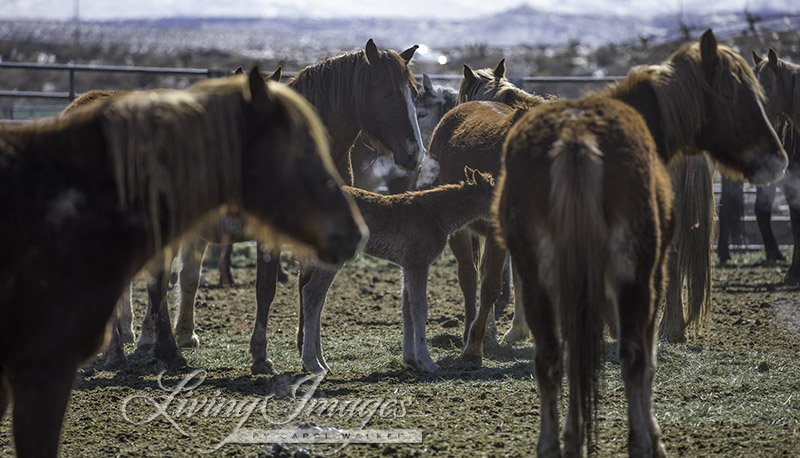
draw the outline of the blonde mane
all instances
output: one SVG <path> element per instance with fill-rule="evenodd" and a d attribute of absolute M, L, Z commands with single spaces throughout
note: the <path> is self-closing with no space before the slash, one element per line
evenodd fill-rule
<path fill-rule="evenodd" d="M 659 65 L 645 65 L 632 68 L 626 78 L 611 85 L 606 94 L 615 98 L 621 98 L 643 84 L 650 84 L 657 98 L 664 138 L 666 154 L 670 155 L 679 150 L 698 149 L 695 143 L 695 134 L 698 128 L 706 122 L 705 116 L 704 93 L 708 92 L 717 97 L 725 97 L 721 94 L 730 94 L 735 83 L 748 82 L 756 92 L 757 96 L 763 100 L 763 92 L 753 72 L 745 61 L 729 47 L 719 44 L 717 52 L 719 69 L 714 72 L 713 78 L 709 81 L 704 69 L 698 42 L 681 47 L 665 62 Z"/>
<path fill-rule="evenodd" d="M 460 80 L 457 96 L 457 104 L 469 101 L 496 101 L 512 106 L 524 104 L 530 107 L 534 106 L 547 102 L 547 99 L 537 95 L 529 93 L 517 87 L 504 77 L 496 78 L 492 69 L 488 68 L 472 71 L 476 77 L 472 82 L 467 82 L 465 78 Z"/>

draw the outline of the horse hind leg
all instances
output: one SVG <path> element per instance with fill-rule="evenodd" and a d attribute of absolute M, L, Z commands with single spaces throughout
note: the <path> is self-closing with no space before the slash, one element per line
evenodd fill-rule
<path fill-rule="evenodd" d="M 477 317 L 470 326 L 467 343 L 462 353 L 462 359 L 470 363 L 480 366 L 482 361 L 484 339 L 487 335 L 486 328 L 488 318 L 493 317 L 493 313 L 495 302 L 500 294 L 502 279 L 502 273 L 507 253 L 492 237 L 488 237 L 485 242 L 484 250 L 481 262 L 481 273 L 480 306 Z M 496 324 L 494 332 L 489 334 L 493 337 L 494 344 L 496 342 Z"/>
<path fill-rule="evenodd" d="M 178 347 L 172 329 L 169 317 L 166 289 L 168 279 L 165 269 L 160 269 L 150 273 L 147 286 L 149 299 L 149 304 L 155 329 L 155 342 L 153 348 L 157 358 L 163 362 L 169 367 L 180 367 L 185 366 L 187 362 L 181 351 Z"/>
<path fill-rule="evenodd" d="M 502 279 L 502 286 L 500 295 L 495 303 L 494 314 L 495 320 L 501 317 L 511 298 L 511 273 L 510 258 L 507 257 L 503 268 Z"/>
<path fill-rule="evenodd" d="M 665 451 L 660 439 L 660 429 L 653 413 L 651 397 L 653 376 L 655 371 L 654 325 L 655 319 L 645 312 L 649 310 L 655 293 L 647 285 L 646 279 L 639 278 L 635 284 L 624 289 L 619 301 L 620 339 L 619 350 L 621 371 L 628 405 L 629 436 L 628 441 L 629 456 L 665 456 Z"/>
<path fill-rule="evenodd" d="M 274 374 L 273 361 L 267 356 L 267 339 L 266 335 L 270 308 L 276 292 L 278 271 L 280 267 L 280 251 L 263 251 L 260 243 L 257 248 L 257 262 L 256 295 L 257 309 L 253 332 L 250 341 L 249 351 L 253 361 L 250 372 L 254 375 L 261 374 Z"/>
<path fill-rule="evenodd" d="M 124 304 L 124 299 L 122 298 L 118 301 L 116 310 L 109 323 L 110 339 L 106 351 L 106 359 L 103 368 L 108 371 L 115 371 L 127 367 L 127 361 L 124 353 L 121 329 L 122 323 L 121 315 L 122 315 L 121 309 Z"/>

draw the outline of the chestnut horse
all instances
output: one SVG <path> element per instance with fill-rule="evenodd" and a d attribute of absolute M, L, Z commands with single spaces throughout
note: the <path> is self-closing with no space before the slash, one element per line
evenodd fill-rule
<path fill-rule="evenodd" d="M 256 70 L 251 75 L 204 81 L 186 90 L 127 94 L 92 103 L 67 115 L 0 128 L 0 213 L 6 218 L 0 228 L 0 250 L 7 261 L 0 268 L 0 417 L 12 402 L 15 449 L 18 456 L 56 456 L 62 422 L 78 365 L 94 355 L 103 344 L 114 305 L 132 276 L 148 262 L 201 222 L 227 208 L 237 208 L 247 219 L 248 231 L 261 240 L 291 239 L 332 260 L 343 261 L 354 254 L 365 230 L 351 199 L 343 194 L 328 153 L 324 130 L 309 104 L 290 89 L 275 84 L 266 85 Z M 101 246 L 102 250 L 86 250 L 86 246 Z"/>
<path fill-rule="evenodd" d="M 627 77 L 605 91 L 579 99 L 540 105 L 529 110 L 508 133 L 495 206 L 500 234 L 510 250 L 515 273 L 521 277 L 525 315 L 535 339 L 535 371 L 540 397 L 541 427 L 537 449 L 540 456 L 560 456 L 558 400 L 562 376 L 562 350 L 565 346 L 570 397 L 564 432 L 565 455 L 582 456 L 595 445 L 598 379 L 605 350 L 602 337 L 607 320 L 617 332 L 620 364 L 628 405 L 628 451 L 631 456 L 665 456 L 651 401 L 654 371 L 657 310 L 666 288 L 668 253 L 674 230 L 672 186 L 666 164 L 676 155 L 704 150 L 728 172 L 764 184 L 782 177 L 788 159 L 762 108 L 763 95 L 755 76 L 742 58 L 727 46 L 719 46 L 710 29 L 697 42 L 680 48 L 662 65 L 634 67 Z"/>
<path fill-rule="evenodd" d="M 430 373 L 440 368 L 432 359 L 427 347 L 426 326 L 428 313 L 427 286 L 429 266 L 440 256 L 446 245 L 449 235 L 471 221 L 488 216 L 493 197 L 494 181 L 490 175 L 466 168 L 467 182 L 445 185 L 426 190 L 386 196 L 352 188 L 343 188 L 354 198 L 368 226 L 369 234 L 365 249 L 366 253 L 397 264 L 402 268 L 402 312 L 403 334 L 402 354 L 404 365 Z M 321 328 L 321 314 L 327 292 L 339 270 L 316 267 L 312 262 L 303 264 L 299 283 L 301 308 L 297 342 L 305 368 L 316 374 L 324 374 L 330 370 L 323 357 L 320 340 Z"/>
<path fill-rule="evenodd" d="M 392 152 L 395 164 L 402 168 L 415 170 L 422 160 L 424 152 L 412 97 L 415 81 L 408 66 L 416 50 L 416 45 L 400 53 L 392 50 L 379 50 L 370 38 L 364 50 L 347 52 L 325 59 L 298 72 L 287 84 L 299 92 L 315 107 L 331 137 L 331 155 L 346 182 L 352 183 L 352 170 L 349 151 L 359 134 L 373 149 Z M 254 363 L 251 368 L 253 373 L 273 373 L 272 362 L 267 356 L 266 326 L 270 307 L 276 290 L 280 253 L 276 246 L 267 253 L 263 246 L 258 246 L 256 290 L 257 318 L 251 339 L 250 350 Z M 182 346 L 197 345 L 198 339 L 194 331 L 194 302 L 199 279 L 200 263 L 208 241 L 219 242 L 218 228 L 211 227 L 209 234 L 185 242 L 181 251 L 180 296 L 176 325 L 177 343 Z M 159 328 L 153 336 L 144 332 L 140 342 L 146 344 L 155 340 L 156 349 L 163 339 L 171 349 L 164 356 L 174 364 L 181 364 L 183 357 L 171 344 L 172 334 Z M 165 287 L 156 292 L 162 299 L 165 294 Z M 243 241 L 235 238 L 231 242 Z"/>

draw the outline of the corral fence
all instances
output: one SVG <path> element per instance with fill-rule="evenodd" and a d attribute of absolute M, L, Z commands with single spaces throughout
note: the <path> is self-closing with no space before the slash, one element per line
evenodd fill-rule
<path fill-rule="evenodd" d="M 161 76 L 172 75 L 194 79 L 219 77 L 227 75 L 232 72 L 216 69 L 91 65 L 0 62 L 0 85 L 4 80 L 1 73 L 6 70 L 41 71 L 66 71 L 66 91 L 25 91 L 0 89 L 0 122 L 19 122 L 28 119 L 57 114 L 72 100 L 81 94 L 76 89 L 76 78 L 78 74 L 94 72 L 95 73 L 140 74 Z M 539 93 L 580 93 L 589 88 L 595 89 L 621 78 L 621 76 L 525 76 L 511 79 L 515 84 L 527 90 Z M 731 248 L 756 249 L 761 248 L 761 239 L 757 227 L 753 211 L 756 188 L 751 185 L 745 185 L 745 227 L 744 239 L 740 245 L 735 245 Z M 783 195 L 779 190 L 776 198 L 773 217 L 773 229 L 780 245 L 791 245 L 792 241 L 788 213 L 788 205 Z M 461 74 L 428 74 L 433 82 L 453 87 L 457 86 L 461 78 Z M 716 179 L 714 190 L 718 203 L 720 190 L 719 183 Z M 291 77 L 293 73 L 283 73 L 284 79 Z M 558 88 L 567 86 L 571 89 L 561 92 Z"/>

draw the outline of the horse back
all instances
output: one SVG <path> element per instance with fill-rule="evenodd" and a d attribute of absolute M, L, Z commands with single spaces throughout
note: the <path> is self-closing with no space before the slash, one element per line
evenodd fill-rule
<path fill-rule="evenodd" d="M 435 185 L 456 183 L 464 179 L 464 165 L 487 172 L 496 177 L 499 172 L 504 138 L 515 121 L 516 109 L 499 102 L 476 101 L 461 104 L 449 111 L 442 119 L 434 131 L 430 146 L 430 155 L 439 162 L 440 171 Z"/>

